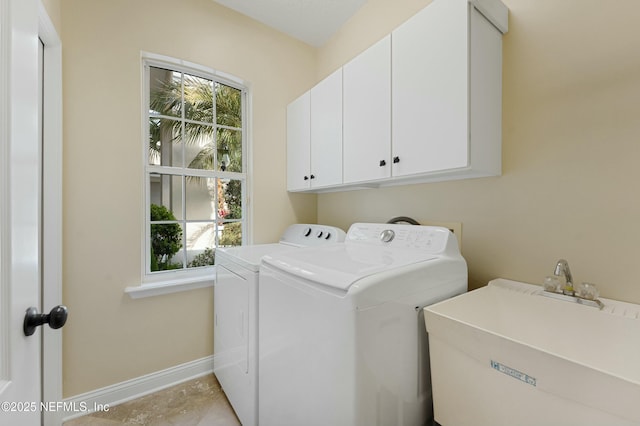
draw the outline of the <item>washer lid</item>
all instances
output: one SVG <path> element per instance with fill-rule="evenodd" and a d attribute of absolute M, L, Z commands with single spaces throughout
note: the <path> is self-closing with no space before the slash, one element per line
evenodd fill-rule
<path fill-rule="evenodd" d="M 235 263 L 244 268 L 256 272 L 258 272 L 262 257 L 268 254 L 273 254 L 286 251 L 295 250 L 297 247 L 291 245 L 279 243 L 274 243 L 270 244 L 265 244 L 220 248 L 216 249 L 216 256 L 221 259 L 225 258 L 230 261 Z"/>
<path fill-rule="evenodd" d="M 313 248 L 303 248 L 298 250 L 271 254 L 264 256 L 263 262 L 275 268 L 310 281 L 346 291 L 355 282 L 365 277 L 411 264 L 437 259 L 433 254 L 418 250 L 366 246 L 355 244 L 338 244 Z"/>

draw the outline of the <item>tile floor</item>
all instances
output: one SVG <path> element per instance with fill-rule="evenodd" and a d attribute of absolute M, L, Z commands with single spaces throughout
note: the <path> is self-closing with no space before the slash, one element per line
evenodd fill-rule
<path fill-rule="evenodd" d="M 98 426 L 131 425 L 168 426 L 178 425 L 183 426 L 234 426 L 241 425 L 214 375 L 209 375 L 188 381 L 163 390 L 116 406 L 110 407 L 109 411 L 94 413 L 67 421 L 63 426 Z"/>

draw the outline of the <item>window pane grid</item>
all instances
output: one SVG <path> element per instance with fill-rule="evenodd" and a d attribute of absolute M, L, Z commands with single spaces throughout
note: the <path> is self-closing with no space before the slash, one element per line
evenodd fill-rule
<path fill-rule="evenodd" d="M 152 118 L 164 119 L 169 120 L 182 121 L 180 117 L 179 117 L 168 115 L 161 114 L 153 111 L 149 111 L 149 117 Z"/>
<path fill-rule="evenodd" d="M 216 126 L 216 124 L 209 122 L 199 121 L 187 118 L 186 117 L 183 121 L 188 124 L 202 125 L 205 126 Z M 227 127 L 229 126 L 224 126 L 218 125 L 218 127 Z M 166 118 L 171 118 L 175 119 L 175 117 L 168 117 Z"/>
<path fill-rule="evenodd" d="M 147 268 L 147 273 L 212 265 L 215 246 L 242 245 L 242 232 L 245 228 L 244 200 L 246 196 L 245 154 L 244 90 L 203 74 L 150 66 L 145 68 L 155 79 L 148 77 L 150 98 L 147 115 L 150 128 L 149 159 L 146 164 L 151 216 L 147 227 L 150 231 L 151 268 Z"/>
<path fill-rule="evenodd" d="M 217 128 L 220 129 L 225 129 L 230 130 L 237 131 L 241 132 L 243 130 L 242 127 L 237 127 L 222 125 L 217 125 Z"/>
<path fill-rule="evenodd" d="M 147 175 L 153 175 L 162 174 L 178 176 L 183 176 L 188 179 L 191 178 L 214 178 L 229 179 L 246 180 L 246 174 L 241 172 L 220 171 L 204 170 L 186 168 L 167 166 L 148 165 L 147 170 Z"/>

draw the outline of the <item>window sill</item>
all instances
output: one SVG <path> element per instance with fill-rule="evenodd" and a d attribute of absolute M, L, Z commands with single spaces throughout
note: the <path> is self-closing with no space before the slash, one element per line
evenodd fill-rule
<path fill-rule="evenodd" d="M 124 291 L 133 299 L 138 299 L 180 292 L 209 287 L 213 287 L 214 283 L 214 278 L 211 276 L 204 276 L 202 277 L 192 277 L 188 278 L 174 279 L 135 286 L 126 287 Z"/>

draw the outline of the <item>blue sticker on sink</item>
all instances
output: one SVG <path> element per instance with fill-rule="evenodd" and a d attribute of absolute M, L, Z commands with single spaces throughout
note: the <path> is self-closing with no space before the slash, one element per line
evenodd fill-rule
<path fill-rule="evenodd" d="M 495 361 L 491 359 L 491 367 L 496 370 L 502 373 L 512 377 L 535 387 L 536 385 L 536 379 L 528 375 L 517 370 Z"/>

